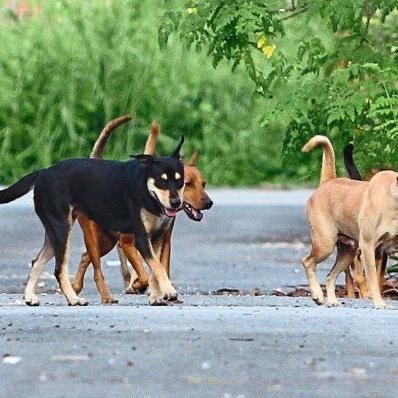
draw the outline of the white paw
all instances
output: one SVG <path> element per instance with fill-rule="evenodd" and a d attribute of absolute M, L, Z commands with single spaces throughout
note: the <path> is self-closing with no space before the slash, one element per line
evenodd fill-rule
<path fill-rule="evenodd" d="M 166 306 L 168 305 L 167 301 L 166 301 L 159 297 L 150 296 L 149 299 L 149 305 L 152 306 Z"/>
<path fill-rule="evenodd" d="M 329 307 L 337 307 L 342 305 L 336 300 L 328 300 L 326 304 Z"/>
<path fill-rule="evenodd" d="M 35 295 L 25 295 L 24 297 L 24 301 L 26 305 L 31 306 L 38 306 L 40 303 L 38 297 Z"/>
<path fill-rule="evenodd" d="M 71 306 L 86 306 L 88 305 L 88 301 L 87 300 L 83 298 L 77 297 L 77 299 L 69 300 L 68 301 L 68 305 Z"/>
<path fill-rule="evenodd" d="M 165 286 L 162 286 L 161 290 L 163 299 L 169 301 L 173 301 L 177 300 L 178 295 L 176 290 L 170 283 Z"/>
<path fill-rule="evenodd" d="M 325 301 L 324 298 L 323 293 L 322 295 L 318 295 L 314 294 L 313 293 L 312 298 L 315 302 L 315 303 L 319 305 L 323 305 Z"/>
<path fill-rule="evenodd" d="M 391 305 L 385 303 L 385 301 L 381 300 L 375 300 L 373 301 L 375 309 L 394 309 L 395 307 Z"/>

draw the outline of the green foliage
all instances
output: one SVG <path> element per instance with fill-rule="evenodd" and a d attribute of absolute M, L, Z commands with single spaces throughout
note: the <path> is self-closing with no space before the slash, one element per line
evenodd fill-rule
<path fill-rule="evenodd" d="M 0 15 L 0 41 L 0 87 L 0 182 L 5 183 L 14 181 L 28 171 L 49 165 L 63 158 L 87 156 L 99 132 L 107 121 L 126 113 L 134 115 L 134 122 L 124 127 L 110 140 L 106 154 L 107 158 L 126 159 L 130 153 L 142 152 L 151 120 L 158 120 L 163 128 L 158 153 L 167 155 L 181 134 L 186 136 L 185 151 L 188 157 L 194 148 L 199 149 L 199 163 L 208 181 L 213 184 L 254 184 L 282 173 L 278 156 L 281 140 L 264 139 L 260 116 L 265 103 L 262 98 L 253 95 L 253 84 L 244 72 L 232 73 L 227 65 L 221 65 L 215 72 L 203 53 L 191 53 L 176 41 L 160 52 L 158 46 L 158 19 L 168 9 L 161 6 L 154 7 L 153 0 L 76 1 L 72 0 L 44 1 L 29 2 L 32 7 L 40 5 L 39 10 L 29 17 L 20 19 L 6 12 Z M 180 2 L 169 1 L 168 5 L 173 7 Z"/>
<path fill-rule="evenodd" d="M 248 0 L 223 1 L 219 0 L 186 0 L 182 9 L 170 11 L 164 15 L 161 27 L 166 26 L 163 42 L 176 30 L 183 41 L 190 46 L 208 49 L 208 54 L 216 66 L 223 58 L 234 68 L 243 69 L 254 82 L 259 93 L 268 100 L 268 106 L 262 111 L 265 128 L 269 120 L 279 116 L 284 148 L 283 153 L 286 171 L 291 177 L 306 178 L 310 172 L 313 178 L 319 176 L 315 165 L 319 165 L 319 159 L 300 154 L 300 149 L 307 139 L 315 134 L 325 134 L 331 137 L 338 151 L 350 141 L 354 141 L 357 157 L 362 168 L 366 169 L 382 163 L 398 167 L 397 137 L 398 49 L 396 42 L 398 31 L 398 0 L 352 0 L 277 1 L 259 2 Z M 175 24 L 168 23 L 173 17 Z"/>

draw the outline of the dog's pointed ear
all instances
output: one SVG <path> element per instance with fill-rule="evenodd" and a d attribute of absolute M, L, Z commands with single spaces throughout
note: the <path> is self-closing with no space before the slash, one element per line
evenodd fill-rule
<path fill-rule="evenodd" d="M 154 163 L 154 158 L 152 155 L 142 154 L 138 154 L 136 155 L 130 155 L 130 159 L 131 158 L 138 160 L 142 165 L 147 167 Z"/>
<path fill-rule="evenodd" d="M 199 151 L 195 150 L 194 151 L 192 154 L 190 159 L 187 163 L 188 166 L 193 166 L 194 168 L 197 164 L 198 156 L 198 152 Z"/>
<path fill-rule="evenodd" d="M 184 135 L 182 135 L 179 143 L 170 156 L 176 158 L 180 160 L 181 158 L 181 153 L 180 155 L 181 148 L 184 142 Z"/>

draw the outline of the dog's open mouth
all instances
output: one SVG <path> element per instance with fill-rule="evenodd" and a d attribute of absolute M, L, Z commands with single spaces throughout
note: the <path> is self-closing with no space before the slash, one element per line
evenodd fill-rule
<path fill-rule="evenodd" d="M 195 221 L 201 221 L 202 217 L 203 219 L 203 214 L 201 211 L 194 208 L 186 202 L 184 200 L 182 208 L 188 216 L 189 218 Z"/>
<path fill-rule="evenodd" d="M 176 210 L 171 209 L 163 208 L 163 210 L 166 216 L 171 217 L 175 217 L 180 209 L 180 208 Z"/>

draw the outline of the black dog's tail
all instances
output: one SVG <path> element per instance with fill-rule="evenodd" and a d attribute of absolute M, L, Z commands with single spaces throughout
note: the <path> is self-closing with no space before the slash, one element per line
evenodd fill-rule
<path fill-rule="evenodd" d="M 346 170 L 348 174 L 351 179 L 356 180 L 362 181 L 363 180 L 361 175 L 358 170 L 354 162 L 353 155 L 353 150 L 354 148 L 353 144 L 349 144 L 344 147 L 344 163 Z"/>
<path fill-rule="evenodd" d="M 34 186 L 37 178 L 41 170 L 38 170 L 27 175 L 14 184 L 5 189 L 0 190 L 0 204 L 7 203 L 13 201 L 29 192 Z"/>

